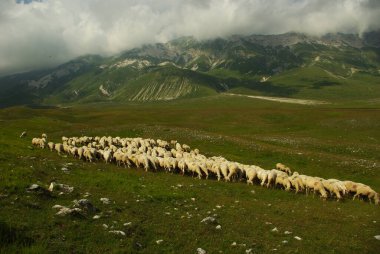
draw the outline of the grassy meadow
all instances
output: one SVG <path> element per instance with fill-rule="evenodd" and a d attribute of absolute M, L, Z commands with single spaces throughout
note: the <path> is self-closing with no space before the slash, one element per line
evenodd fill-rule
<path fill-rule="evenodd" d="M 217 95 L 208 97 L 165 102 L 116 104 L 102 103 L 55 108 L 16 107 L 0 109 L 0 253 L 196 253 L 199 247 L 210 253 L 380 253 L 380 242 L 373 237 L 380 234 L 380 207 L 364 201 L 346 199 L 339 203 L 332 199 L 325 201 L 316 196 L 265 188 L 258 185 L 248 186 L 244 183 L 226 183 L 161 172 L 145 172 L 140 169 L 128 169 L 101 162 L 89 163 L 50 151 L 31 147 L 31 139 L 46 132 L 50 141 L 58 142 L 62 136 L 103 135 L 152 138 L 169 140 L 174 139 L 198 149 L 207 156 L 223 156 L 229 160 L 258 165 L 270 170 L 278 162 L 283 162 L 302 174 L 362 182 L 380 192 L 380 103 L 375 101 L 358 104 L 331 104 L 319 106 L 310 106 L 272 102 L 240 97 Z M 86 192 L 90 193 L 89 199 L 100 212 L 83 216 L 56 217 L 53 205 L 71 206 L 73 200 L 83 198 Z M 71 194 L 58 195 L 56 191 L 49 195 L 26 192 L 26 188 L 35 183 L 47 188 L 51 181 L 67 184 L 75 188 Z M 214 223 L 200 223 L 206 216 L 213 216 L 218 220 Z M 123 230 L 126 236 L 110 234 L 108 230 Z M 105 196 L 112 202 L 107 205 L 99 201 Z M 18 138 L 24 129 L 28 132 L 26 138 Z M 96 220 L 91 217 L 101 213 L 101 218 Z M 69 168 L 68 172 L 61 171 L 63 167 Z M 215 229 L 216 225 L 221 225 L 221 230 Z M 296 241 L 295 235 L 303 239 Z M 156 240 L 164 240 L 157 245 Z"/>

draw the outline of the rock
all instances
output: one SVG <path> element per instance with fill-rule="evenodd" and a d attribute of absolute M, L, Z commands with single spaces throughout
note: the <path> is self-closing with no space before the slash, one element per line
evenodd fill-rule
<path fill-rule="evenodd" d="M 380 240 L 380 235 L 377 235 L 373 237 L 377 240 Z"/>
<path fill-rule="evenodd" d="M 27 134 L 27 132 L 25 131 L 23 131 L 20 136 L 20 138 L 22 138 L 26 136 Z"/>
<path fill-rule="evenodd" d="M 289 231 L 285 231 L 284 234 L 288 235 L 293 233 Z"/>
<path fill-rule="evenodd" d="M 51 183 L 48 189 L 51 193 L 52 192 L 56 189 L 57 190 L 62 190 L 64 194 L 65 193 L 69 193 L 73 192 L 74 188 L 75 187 L 68 186 L 70 185 L 55 183 L 56 182 L 51 182 Z"/>
<path fill-rule="evenodd" d="M 237 246 L 237 244 L 238 243 L 234 242 L 230 245 L 233 246 Z"/>
<path fill-rule="evenodd" d="M 209 216 L 207 217 L 203 219 L 202 219 L 201 223 L 212 223 L 216 222 L 216 219 L 213 217 Z"/>
<path fill-rule="evenodd" d="M 70 170 L 68 168 L 64 167 L 62 167 L 61 170 L 66 173 L 68 173 Z"/>
<path fill-rule="evenodd" d="M 107 232 L 117 235 L 125 236 L 126 235 L 124 231 L 118 230 L 112 230 Z"/>
<path fill-rule="evenodd" d="M 100 198 L 100 201 L 104 204 L 110 204 L 110 202 L 109 198 Z"/>
<path fill-rule="evenodd" d="M 37 184 L 33 184 L 26 189 L 29 191 L 37 191 L 41 189 L 43 187 L 41 187 Z"/>
<path fill-rule="evenodd" d="M 64 207 L 61 205 L 55 205 L 51 208 L 54 209 L 60 209 Z"/>
<path fill-rule="evenodd" d="M 100 215 L 97 215 L 93 216 L 93 219 L 100 219 L 102 217 Z"/>
<path fill-rule="evenodd" d="M 248 249 L 244 251 L 247 253 L 245 254 L 251 254 L 253 249 Z"/>
<path fill-rule="evenodd" d="M 217 208 L 219 209 L 223 207 L 219 205 L 216 205 L 216 209 Z"/>
<path fill-rule="evenodd" d="M 287 240 L 283 240 L 282 242 L 283 244 L 287 244 L 289 242 Z"/>
<path fill-rule="evenodd" d="M 207 253 L 204 249 L 200 248 L 197 248 L 197 254 L 206 254 Z"/>
<path fill-rule="evenodd" d="M 74 208 L 62 207 L 56 214 L 56 215 L 61 216 L 72 215 L 76 214 L 80 214 L 81 211 L 82 213 L 82 210 L 78 208 Z"/>
<path fill-rule="evenodd" d="M 123 226 L 131 226 L 132 224 L 132 222 L 126 222 L 128 223 L 124 223 Z"/>
<path fill-rule="evenodd" d="M 278 232 L 278 231 L 277 227 L 274 228 L 270 231 L 274 232 Z"/>
<path fill-rule="evenodd" d="M 79 207 L 83 209 L 88 212 L 92 213 L 98 211 L 98 209 L 94 207 L 90 201 L 86 199 L 81 199 L 79 200 L 75 200 L 73 201 L 74 205 L 74 207 Z"/>
<path fill-rule="evenodd" d="M 216 228 L 217 230 L 221 230 L 221 225 L 217 225 Z"/>
<path fill-rule="evenodd" d="M 49 191 L 43 187 L 42 187 L 37 184 L 33 184 L 27 188 L 26 191 L 28 192 L 32 192 L 45 197 L 51 197 L 51 195 Z"/>
<path fill-rule="evenodd" d="M 164 241 L 161 239 L 159 240 L 156 241 L 156 242 L 158 245 L 162 243 Z"/>
<path fill-rule="evenodd" d="M 108 229 L 108 225 L 106 224 L 102 224 L 102 225 L 104 229 Z"/>
<path fill-rule="evenodd" d="M 299 240 L 299 241 L 303 239 L 301 237 L 295 236 L 294 239 Z"/>
<path fill-rule="evenodd" d="M 252 190 L 251 193 L 254 194 L 256 193 L 255 190 Z"/>
<path fill-rule="evenodd" d="M 191 198 L 192 201 L 195 201 L 195 198 Z"/>

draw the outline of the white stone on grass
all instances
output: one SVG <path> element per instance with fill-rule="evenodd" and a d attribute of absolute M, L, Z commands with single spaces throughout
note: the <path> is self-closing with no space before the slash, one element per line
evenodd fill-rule
<path fill-rule="evenodd" d="M 206 223 L 211 222 L 212 223 L 216 221 L 217 220 L 213 217 L 209 216 L 207 217 L 203 219 L 202 219 L 201 223 Z"/>
<path fill-rule="evenodd" d="M 204 249 L 200 248 L 197 248 L 197 254 L 206 254 L 207 253 Z"/>
<path fill-rule="evenodd" d="M 104 204 L 110 204 L 110 202 L 109 198 L 100 198 L 100 201 Z"/>
<path fill-rule="evenodd" d="M 125 236 L 126 235 L 125 232 L 124 232 L 120 230 L 112 230 L 107 232 L 117 235 Z"/>

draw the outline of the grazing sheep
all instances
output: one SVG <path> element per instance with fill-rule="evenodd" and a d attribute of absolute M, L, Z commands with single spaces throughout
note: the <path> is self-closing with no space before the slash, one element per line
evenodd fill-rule
<path fill-rule="evenodd" d="M 306 190 L 312 189 L 314 193 L 317 192 L 319 193 L 322 198 L 326 199 L 327 197 L 327 193 L 322 182 L 318 180 L 313 177 L 308 176 L 304 176 L 306 177 L 301 178 L 304 183 L 305 187 L 306 185 Z M 300 177 L 302 176 L 301 174 Z"/>
<path fill-rule="evenodd" d="M 292 173 L 290 168 L 281 163 L 276 163 L 276 169 L 266 170 L 260 167 L 253 165 L 245 165 L 237 162 L 229 161 L 222 157 L 207 157 L 201 154 L 198 149 L 191 150 L 190 146 L 183 144 L 182 145 L 175 140 L 168 142 L 160 139 L 156 140 L 139 138 L 125 138 L 106 136 L 86 137 L 88 136 L 76 137 L 62 137 L 62 143 L 46 142 L 47 138 L 47 134 L 42 134 L 42 138 L 32 138 L 32 145 L 43 148 L 47 145 L 51 151 L 55 150 L 59 154 L 66 153 L 87 161 L 91 162 L 95 160 L 103 160 L 107 163 L 115 163 L 119 167 L 122 163 L 126 167 L 142 168 L 146 171 L 151 170 L 165 170 L 172 173 L 179 172 L 183 175 L 188 172 L 201 179 L 204 174 L 207 180 L 210 174 L 215 175 L 218 181 L 223 177 L 225 181 L 245 179 L 248 185 L 253 183 L 256 178 L 261 186 L 272 187 L 278 186 L 288 191 L 294 189 L 296 193 L 305 190 L 307 195 L 311 189 L 314 193 L 319 193 L 320 197 L 326 199 L 329 193 L 337 198 L 338 201 L 349 193 L 354 194 L 353 200 L 357 197 L 367 197 L 370 202 L 374 201 L 376 205 L 380 203 L 379 194 L 366 185 L 349 181 L 342 181 L 335 179 L 330 179 L 326 180 L 319 177 L 313 177 L 305 175 L 301 175 L 297 172 Z"/>
<path fill-rule="evenodd" d="M 191 149 L 189 148 L 191 147 L 185 144 L 183 144 L 182 147 L 183 150 L 187 152 L 190 152 Z"/>
<path fill-rule="evenodd" d="M 276 169 L 284 172 L 288 174 L 289 176 L 293 174 L 292 173 L 289 167 L 288 167 L 281 163 L 277 163 L 276 165 Z"/>
<path fill-rule="evenodd" d="M 256 177 L 257 179 L 257 170 L 255 166 L 249 166 L 251 167 L 247 167 L 246 166 L 245 171 L 247 182 L 247 184 L 252 184 L 253 186 L 253 181 Z"/>
<path fill-rule="evenodd" d="M 368 199 L 371 204 L 372 202 L 371 200 L 373 199 L 376 205 L 378 205 L 380 201 L 379 194 L 372 189 L 368 186 L 359 186 L 357 189 L 356 193 L 353 198 L 353 201 L 356 197 L 361 196 L 366 196 Z"/>
<path fill-rule="evenodd" d="M 54 149 L 58 152 L 59 156 L 63 151 L 63 145 L 60 143 L 56 143 L 54 147 Z"/>
<path fill-rule="evenodd" d="M 287 175 L 277 174 L 276 180 L 275 181 L 275 185 L 280 185 L 287 191 L 289 191 L 291 188 L 291 183 Z"/>
<path fill-rule="evenodd" d="M 49 147 L 50 151 L 53 151 L 54 147 L 54 143 L 52 142 L 48 142 L 48 149 Z"/>
<path fill-rule="evenodd" d="M 288 178 L 293 188 L 294 187 L 296 191 L 297 194 L 299 191 L 303 191 L 305 188 L 305 187 L 302 180 L 297 174 L 294 174 Z"/>
<path fill-rule="evenodd" d="M 111 162 L 113 153 L 111 152 L 113 151 L 107 150 L 102 152 L 104 153 L 102 154 L 104 159 L 107 165 L 108 162 Z"/>
<path fill-rule="evenodd" d="M 270 170 L 268 173 L 267 182 L 267 188 L 269 188 L 273 183 L 273 186 L 275 186 L 275 182 L 276 180 L 277 174 L 276 170 L 272 170 L 274 169 Z"/>
<path fill-rule="evenodd" d="M 186 163 L 188 168 L 192 173 L 194 177 L 194 173 L 197 173 L 198 178 L 201 179 L 202 175 L 200 167 L 195 163 L 193 162 L 188 162 Z"/>
<path fill-rule="evenodd" d="M 237 179 L 239 175 L 240 171 L 240 170 L 237 164 L 231 162 L 227 164 L 229 173 L 228 172 L 227 178 L 229 182 L 232 178 L 236 178 Z"/>

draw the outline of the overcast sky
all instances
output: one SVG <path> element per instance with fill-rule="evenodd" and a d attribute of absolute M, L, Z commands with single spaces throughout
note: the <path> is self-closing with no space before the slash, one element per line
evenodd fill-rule
<path fill-rule="evenodd" d="M 0 75 L 52 66 L 85 54 L 98 54 L 109 55 L 147 43 L 164 42 L 181 36 L 192 35 L 199 39 L 204 39 L 235 34 L 277 34 L 291 31 L 319 35 L 331 32 L 360 33 L 380 28 L 380 0 L 37 0 L 0 0 Z"/>

